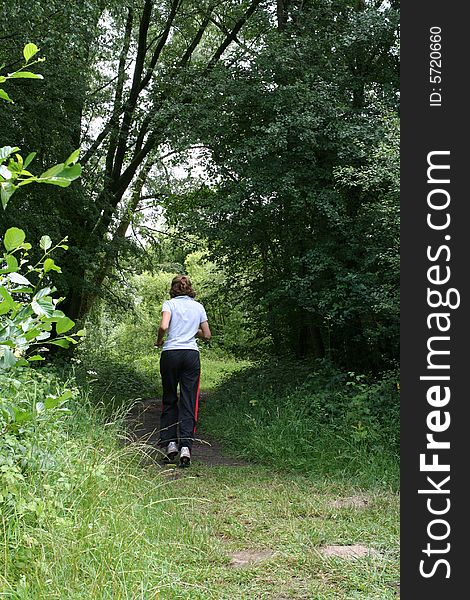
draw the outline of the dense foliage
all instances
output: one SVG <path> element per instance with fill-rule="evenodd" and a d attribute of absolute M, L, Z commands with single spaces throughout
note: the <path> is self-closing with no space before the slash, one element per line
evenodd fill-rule
<path fill-rule="evenodd" d="M 19 514 L 21 520 L 37 519 L 44 514 L 44 501 L 35 494 L 25 501 L 24 493 L 30 472 L 40 472 L 49 468 L 52 460 L 43 443 L 49 427 L 53 428 L 66 409 L 63 405 L 75 394 L 47 369 L 41 373 L 28 369 L 32 362 L 44 360 L 42 354 L 51 345 L 67 348 L 83 335 L 83 331 L 73 334 L 69 333 L 76 323 L 56 307 L 61 299 L 54 296 L 55 289 L 50 280 L 51 274 L 61 270 L 51 255 L 59 248 L 66 250 L 65 238 L 54 245 L 49 235 L 42 235 L 39 244 L 39 260 L 31 262 L 29 256 L 33 246 L 25 240 L 25 232 L 17 227 L 11 227 L 2 233 L 3 256 L 0 261 L 0 483 L 0 514 L 9 518 Z M 78 150 L 65 161 L 36 176 L 27 170 L 35 155 L 31 153 L 24 161 L 18 147 L 4 146 L 0 148 L 0 187 L 3 210 L 20 187 L 34 183 L 67 187 L 80 175 L 80 167 L 77 163 Z M 36 44 L 28 43 L 23 50 L 24 64 L 11 73 L 1 76 L 0 83 L 21 79 L 37 79 L 41 77 L 28 70 L 38 50 Z M 0 87 L 0 100 L 12 103 L 11 96 Z M 10 535 L 6 534 L 5 554 L 10 550 Z"/>
<path fill-rule="evenodd" d="M 61 288 L 66 296 L 65 306 L 72 318 L 85 316 L 103 291 L 103 283 L 117 257 L 117 252 L 127 248 L 125 234 L 135 212 L 141 208 L 141 191 L 150 174 L 159 180 L 165 172 L 160 158 L 168 152 L 168 139 L 181 110 L 197 98 L 197 89 L 193 82 L 202 82 L 241 33 L 246 30 L 248 40 L 259 35 L 259 31 L 248 26 L 261 2 L 192 2 L 139 0 L 105 3 L 100 0 L 90 0 L 77 12 L 72 4 L 66 6 L 54 0 L 50 2 L 35 2 L 33 7 L 5 5 L 0 14 L 0 39 L 16 40 L 30 34 L 47 53 L 48 59 L 43 67 L 51 92 L 46 97 L 40 89 L 25 89 L 25 95 L 17 101 L 23 108 L 23 122 L 35 123 L 28 131 L 10 117 L 10 128 L 13 136 L 19 129 L 30 146 L 37 147 L 45 160 L 82 145 L 85 149 L 82 164 L 86 167 L 82 183 L 73 190 L 27 199 L 21 211 L 31 233 L 36 232 L 38 215 L 55 238 L 69 236 L 72 250 L 63 268 Z M 4 129 L 8 114 L 0 119 L 0 129 Z M 66 62 L 57 60 L 65 54 L 63 48 L 68 48 Z M 10 219 L 18 219 L 12 211 Z"/>
<path fill-rule="evenodd" d="M 398 351 L 398 3 L 366 0 L 87 0 L 79 3 L 35 0 L 0 5 L 0 336 L 0 594 L 14 598 L 73 598 L 153 597 L 193 598 L 282 595 L 356 597 L 358 593 L 392 598 L 396 567 L 396 515 L 382 499 L 355 513 L 334 503 L 343 495 L 354 498 L 359 489 L 381 494 L 397 487 L 398 393 L 396 366 Z M 155 335 L 173 274 L 187 272 L 209 316 L 213 339 L 200 345 L 202 365 L 201 429 L 240 457 L 268 465 L 248 465 L 243 469 L 193 467 L 197 475 L 174 481 L 146 455 L 156 447 L 128 443 L 128 408 L 161 396 Z M 348 544 L 360 538 L 384 547 L 379 559 L 329 566 L 327 580 L 318 547 L 327 542 Z M 277 540 L 269 579 L 262 563 L 249 579 L 246 570 L 228 569 L 227 546 L 270 545 Z M 311 588 L 297 574 L 312 573 Z M 314 537 L 307 514 L 318 520 Z M 180 553 L 182 535 L 191 552 Z"/>
<path fill-rule="evenodd" d="M 35 1 L 33 6 L 3 5 L 0 22 L 5 63 L 12 46 L 32 35 L 47 52 L 47 61 L 39 67 L 47 76 L 48 94 L 40 81 L 34 88 L 23 80 L 16 104 L 0 115 L 0 127 L 23 145 L 40 150 L 36 161 L 57 162 L 81 144 L 84 176 L 72 189 L 42 189 L 33 195 L 26 191 L 24 204 L 15 204 L 4 218 L 4 229 L 20 221 L 29 238 L 40 237 L 43 225 L 54 240 L 69 236 L 71 250 L 63 261 L 57 283 L 70 317 L 85 317 L 99 297 L 112 298 L 127 277 L 118 276 L 131 266 L 136 273 L 161 241 L 161 233 L 174 236 L 173 253 L 166 261 L 183 267 L 187 253 L 207 250 L 220 275 L 211 292 L 217 306 L 229 303 L 238 306 L 251 339 L 269 340 L 277 351 L 289 354 L 323 356 L 351 368 L 379 370 L 393 365 L 398 353 L 398 3 L 340 0 L 218 2 L 87 1 L 77 13 L 72 5 Z"/>
<path fill-rule="evenodd" d="M 399 393 L 396 372 L 384 372 L 379 379 L 352 372 L 341 371 L 327 362 L 319 360 L 313 367 L 308 361 L 288 361 L 284 359 L 264 361 L 227 378 L 207 403 L 203 416 L 204 422 L 225 445 L 248 459 L 253 456 L 276 469 L 298 470 L 307 475 L 356 481 L 361 485 L 369 486 L 380 485 L 397 487 L 399 478 Z"/>
<path fill-rule="evenodd" d="M 210 181 L 188 192 L 176 193 L 166 201 L 168 219 L 184 233 L 197 231 L 208 240 L 211 257 L 223 265 L 231 277 L 234 296 L 245 297 L 256 316 L 258 327 L 270 334 L 276 348 L 299 355 L 326 356 L 337 362 L 362 369 L 380 369 L 396 360 L 398 339 L 398 141 L 397 96 L 398 84 L 397 35 L 398 14 L 392 6 L 378 8 L 370 3 L 310 2 L 297 9 L 294 5 L 282 32 L 272 31 L 251 63 L 214 73 L 202 103 L 192 109 L 181 135 L 204 145 Z"/>

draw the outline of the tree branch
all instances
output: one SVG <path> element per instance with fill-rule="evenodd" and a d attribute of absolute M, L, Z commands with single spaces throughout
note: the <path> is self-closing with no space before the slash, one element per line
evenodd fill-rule
<path fill-rule="evenodd" d="M 263 0 L 252 0 L 251 4 L 229 33 L 226 36 L 226 37 L 210 60 L 206 68 L 206 72 L 207 72 L 213 69 L 227 48 L 236 38 L 238 33 L 246 22 L 256 10 L 258 6 Z"/>
<path fill-rule="evenodd" d="M 147 86 L 153 74 L 156 65 L 163 49 L 166 43 L 179 6 L 182 0 L 173 0 L 168 18 L 163 33 L 162 33 L 154 53 L 150 62 L 150 64 L 146 74 L 140 83 L 139 94 Z"/>
<path fill-rule="evenodd" d="M 114 127 L 117 123 L 122 110 L 122 97 L 126 71 L 126 60 L 129 50 L 132 31 L 133 17 L 133 9 L 129 7 L 124 36 L 123 45 L 120 54 L 117 78 L 117 83 L 112 116 L 98 136 L 81 161 L 83 165 L 86 164 L 110 132 L 112 133 Z M 115 139 L 117 134 L 111 137 L 107 158 L 107 167 L 111 163 L 115 150 Z"/>
<path fill-rule="evenodd" d="M 194 51 L 199 44 L 204 33 L 212 18 L 213 5 L 210 5 L 204 18 L 192 42 L 179 62 L 176 68 L 181 68 L 185 66 L 189 61 Z"/>
<path fill-rule="evenodd" d="M 130 93 L 124 108 L 124 113 L 119 134 L 117 139 L 114 159 L 114 163 L 111 174 L 108 170 L 108 175 L 113 180 L 119 177 L 124 159 L 127 141 L 129 134 L 132 118 L 137 102 L 140 90 L 141 77 L 143 72 L 147 45 L 147 39 L 153 5 L 153 0 L 145 0 L 144 6 L 140 23 L 136 61 Z"/>

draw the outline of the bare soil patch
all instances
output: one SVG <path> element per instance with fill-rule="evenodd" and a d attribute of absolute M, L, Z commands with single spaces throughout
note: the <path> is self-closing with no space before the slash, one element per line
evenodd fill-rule
<path fill-rule="evenodd" d="M 129 412 L 127 416 L 127 423 L 129 434 L 132 440 L 144 443 L 149 447 L 149 454 L 152 459 L 162 462 L 164 457 L 158 446 L 160 434 L 161 398 L 149 398 L 136 403 Z M 198 424 L 192 452 L 192 460 L 208 466 L 230 466 L 239 467 L 248 465 L 247 461 L 226 456 L 221 449 L 219 444 L 205 433 L 202 426 Z M 207 394 L 201 393 L 199 402 L 201 407 L 207 398 Z M 179 476 L 174 474 L 175 479 Z"/>
<path fill-rule="evenodd" d="M 233 568 L 242 568 L 249 565 L 259 563 L 269 559 L 273 557 L 273 552 L 265 550 L 264 551 L 246 550 L 241 550 L 243 551 L 238 551 L 231 554 L 231 560 L 229 566 Z"/>
<path fill-rule="evenodd" d="M 330 557 L 336 557 L 348 559 L 354 559 L 381 555 L 375 550 L 359 544 L 353 545 L 327 545 L 320 548 L 318 550 L 323 556 Z"/>
<path fill-rule="evenodd" d="M 339 498 L 331 502 L 329 506 L 333 508 L 355 508 L 359 509 L 362 508 L 366 508 L 370 506 L 370 500 L 366 497 L 357 495 L 349 497 Z"/>

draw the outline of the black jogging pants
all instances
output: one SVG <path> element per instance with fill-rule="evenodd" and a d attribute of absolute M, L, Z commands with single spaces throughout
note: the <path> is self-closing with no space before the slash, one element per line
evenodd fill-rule
<path fill-rule="evenodd" d="M 184 349 L 180 350 L 166 350 L 162 352 L 160 359 L 160 368 L 163 390 L 162 411 L 160 425 L 160 443 L 162 447 L 173 441 L 178 443 L 180 450 L 184 445 L 191 449 L 196 427 L 198 408 L 200 377 L 200 355 L 198 350 Z M 179 384 L 179 402 L 177 391 Z"/>

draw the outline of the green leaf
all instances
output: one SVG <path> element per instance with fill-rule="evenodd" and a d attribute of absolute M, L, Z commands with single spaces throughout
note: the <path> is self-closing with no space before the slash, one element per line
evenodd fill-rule
<path fill-rule="evenodd" d="M 72 391 L 68 390 L 62 393 L 59 397 L 53 397 L 51 396 L 46 398 L 44 405 L 46 409 L 50 409 L 55 408 L 68 400 L 73 397 Z"/>
<path fill-rule="evenodd" d="M 40 298 L 38 299 L 36 295 L 31 302 L 31 306 L 33 310 L 38 316 L 42 316 L 51 317 L 54 311 L 54 307 L 52 303 L 52 299 L 50 297 Z"/>
<path fill-rule="evenodd" d="M 23 168 L 26 169 L 35 157 L 37 153 L 35 152 L 31 152 L 26 158 L 24 162 Z"/>
<path fill-rule="evenodd" d="M 5 234 L 3 242 L 6 249 L 8 251 L 14 250 L 23 244 L 25 240 L 25 232 L 17 227 L 12 227 L 7 230 Z"/>
<path fill-rule="evenodd" d="M 74 327 L 75 326 L 75 322 L 69 318 L 68 317 L 64 317 L 60 319 L 59 319 L 56 324 L 56 330 L 57 334 L 62 334 L 68 331 Z"/>
<path fill-rule="evenodd" d="M 60 163 L 50 168 L 41 174 L 40 179 L 47 179 L 53 177 L 57 175 L 63 171 L 65 167 L 65 163 Z"/>
<path fill-rule="evenodd" d="M 16 271 L 19 267 L 18 261 L 15 256 L 11 255 L 7 255 L 6 258 L 7 268 L 11 271 Z"/>
<path fill-rule="evenodd" d="M 60 175 L 61 178 L 70 179 L 68 180 L 72 181 L 79 177 L 81 173 L 82 168 L 80 164 L 76 163 L 72 165 L 67 167 L 64 170 Z"/>
<path fill-rule="evenodd" d="M 42 174 L 38 181 L 40 183 L 45 183 L 55 185 L 62 187 L 68 187 L 72 181 L 76 179 L 80 176 L 81 172 L 81 165 L 75 164 L 71 166 L 67 166 L 61 170 L 56 172 L 55 167 L 49 170 Z M 56 173 L 55 175 L 51 175 L 51 173 Z"/>
<path fill-rule="evenodd" d="M 47 398 L 44 404 L 44 407 L 47 409 L 52 409 L 57 407 L 61 404 L 61 400 L 58 398 L 48 397 L 50 398 Z"/>
<path fill-rule="evenodd" d="M 71 180 L 63 178 L 56 177 L 43 181 L 39 180 L 40 183 L 50 184 L 51 185 L 55 185 L 64 188 L 69 187 L 71 183 Z"/>
<path fill-rule="evenodd" d="M 6 158 L 7 158 L 12 154 L 21 150 L 17 147 L 5 146 L 0 148 L 0 161 L 2 161 Z"/>
<path fill-rule="evenodd" d="M 0 273 L 10 273 L 14 271 L 17 271 L 19 267 L 18 262 L 15 256 L 11 255 L 7 255 L 3 258 L 6 262 L 6 267 L 0 270 Z"/>
<path fill-rule="evenodd" d="M 40 335 L 40 329 L 38 328 L 34 328 L 29 331 L 25 333 L 25 338 L 28 342 L 34 339 L 37 339 L 37 336 Z"/>
<path fill-rule="evenodd" d="M 50 295 L 52 293 L 57 290 L 54 289 L 56 288 L 44 287 L 46 288 L 43 288 L 36 293 L 35 298 L 38 300 Z"/>
<path fill-rule="evenodd" d="M 41 237 L 40 242 L 40 246 L 46 253 L 52 245 L 52 241 L 50 237 L 47 235 L 45 235 Z"/>
<path fill-rule="evenodd" d="M 65 162 L 65 166 L 66 164 L 67 166 L 75 164 L 79 157 L 80 153 L 80 149 L 77 149 L 69 156 Z"/>
<path fill-rule="evenodd" d="M 51 337 L 51 333 L 48 331 L 43 331 L 38 335 L 36 335 L 36 341 L 42 341 L 50 338 Z"/>
<path fill-rule="evenodd" d="M 13 101 L 9 96 L 7 93 L 7 92 L 2 89 L 0 89 L 0 99 L 2 99 L 8 102 L 13 103 Z"/>
<path fill-rule="evenodd" d="M 43 79 L 42 75 L 27 71 L 18 71 L 16 72 L 8 75 L 9 79 L 15 79 L 19 78 L 30 79 Z"/>
<path fill-rule="evenodd" d="M 9 180 L 11 179 L 13 174 L 12 173 L 6 166 L 2 165 L 0 165 L 0 176 L 3 177 L 4 180 Z"/>
<path fill-rule="evenodd" d="M 11 309 L 5 301 L 1 301 L 3 302 L 0 302 L 0 316 L 7 314 Z"/>
<path fill-rule="evenodd" d="M 42 361 L 46 359 L 40 355 L 37 354 L 37 355 L 32 356 L 27 359 L 29 362 L 38 361 Z"/>
<path fill-rule="evenodd" d="M 19 186 L 15 186 L 11 181 L 8 181 L 0 183 L 0 195 L 3 208 L 5 209 L 11 197 Z"/>
<path fill-rule="evenodd" d="M 27 317 L 22 320 L 21 324 L 21 328 L 23 332 L 27 332 L 35 328 L 37 323 L 36 320 L 31 317 Z"/>
<path fill-rule="evenodd" d="M 39 48 L 33 43 L 30 43 L 26 44 L 23 50 L 23 54 L 26 61 L 27 62 L 28 62 L 39 52 Z"/>
<path fill-rule="evenodd" d="M 12 367 L 17 363 L 17 359 L 13 352 L 8 348 L 0 349 L 0 369 L 4 369 L 4 370 L 8 369 Z"/>
<path fill-rule="evenodd" d="M 61 272 L 61 268 L 57 265 L 56 265 L 54 260 L 50 258 L 47 258 L 44 262 L 44 263 L 43 267 L 45 272 L 49 272 L 49 271 L 53 270 L 57 272 Z"/>
<path fill-rule="evenodd" d="M 13 272 L 8 275 L 8 277 L 12 283 L 15 283 L 21 285 L 27 286 L 31 286 L 32 285 L 30 281 L 25 277 L 19 273 Z"/>
<path fill-rule="evenodd" d="M 68 341 L 64 339 L 57 339 L 49 342 L 48 343 L 50 344 L 59 346 L 63 348 L 69 348 L 70 345 Z"/>
<path fill-rule="evenodd" d="M 4 286 L 0 286 L 0 295 L 3 299 L 3 301 L 0 305 L 1 307 L 5 304 L 9 307 L 9 311 L 11 309 L 16 309 L 17 305 L 17 304 L 13 299 L 9 292 Z"/>

